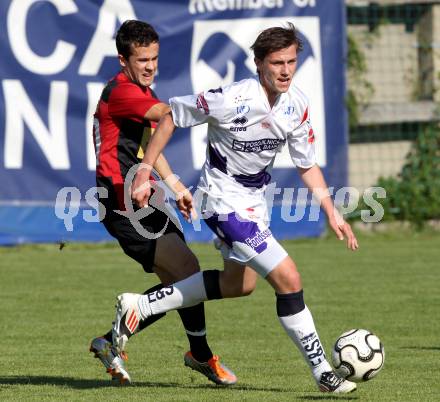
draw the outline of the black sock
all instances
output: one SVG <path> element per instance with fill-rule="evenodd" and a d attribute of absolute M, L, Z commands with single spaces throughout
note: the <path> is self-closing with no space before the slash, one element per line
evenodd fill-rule
<path fill-rule="evenodd" d="M 213 356 L 212 352 L 208 345 L 206 337 L 204 305 L 202 302 L 197 305 L 177 310 L 187 333 L 188 341 L 189 339 L 191 353 L 196 360 L 200 362 L 205 362 L 212 358 Z M 198 333 L 203 333 L 200 335 L 194 335 L 187 332 Z"/>
<path fill-rule="evenodd" d="M 220 270 L 207 270 L 203 272 L 203 277 L 205 289 L 208 300 L 221 299 L 223 298 L 221 293 L 220 284 Z"/>
<path fill-rule="evenodd" d="M 302 289 L 299 291 L 294 293 L 282 294 L 276 294 L 276 305 L 277 313 L 278 317 L 283 317 L 297 314 L 305 309 L 305 305 L 303 295 L 303 291 Z"/>
<path fill-rule="evenodd" d="M 159 313 L 161 314 L 153 315 L 144 320 L 140 320 L 138 332 L 142 331 L 144 329 L 160 319 L 166 315 L 166 313 Z M 158 284 L 146 290 L 143 294 L 147 294 L 153 292 L 162 288 L 163 286 L 162 284 Z M 112 331 L 110 330 L 103 336 L 107 341 L 112 342 Z M 131 337 L 131 335 L 128 336 Z"/>

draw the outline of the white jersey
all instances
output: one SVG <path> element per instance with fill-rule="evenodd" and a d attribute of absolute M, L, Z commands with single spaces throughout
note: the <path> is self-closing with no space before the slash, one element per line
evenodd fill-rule
<path fill-rule="evenodd" d="M 208 122 L 208 135 L 207 158 L 202 170 L 198 187 L 205 193 L 202 201 L 201 212 L 205 222 L 221 240 L 219 247 L 225 259 L 231 259 L 243 264 L 248 264 L 264 277 L 286 256 L 286 252 L 273 236 L 268 225 L 268 213 L 263 191 L 271 178 L 270 174 L 276 155 L 287 142 L 293 163 L 297 166 L 307 168 L 316 164 L 313 132 L 309 119 L 308 103 L 304 94 L 292 83 L 288 92 L 281 94 L 271 109 L 264 90 L 256 76 L 227 86 L 193 95 L 173 98 L 170 101 L 174 123 L 177 127 L 189 127 Z"/>
<path fill-rule="evenodd" d="M 208 136 L 207 159 L 202 169 L 199 188 L 214 197 L 255 195 L 263 193 L 266 186 L 270 179 L 270 175 L 276 155 L 287 142 L 294 165 L 305 168 L 311 167 L 316 163 L 313 130 L 310 124 L 307 98 L 295 85 L 291 84 L 289 91 L 280 95 L 271 109 L 258 75 L 220 88 L 203 92 L 199 94 L 172 98 L 170 102 L 174 123 L 178 127 L 187 127 L 208 123 Z"/>

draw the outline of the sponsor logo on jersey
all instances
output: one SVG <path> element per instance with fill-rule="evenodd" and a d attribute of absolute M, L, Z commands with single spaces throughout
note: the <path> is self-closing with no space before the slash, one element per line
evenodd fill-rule
<path fill-rule="evenodd" d="M 250 111 L 250 107 L 247 105 L 241 105 L 236 108 L 236 111 L 238 115 L 244 114 L 246 114 Z"/>
<path fill-rule="evenodd" d="M 247 131 L 247 127 L 232 126 L 228 129 L 232 132 L 243 132 Z"/>
<path fill-rule="evenodd" d="M 196 105 L 199 110 L 203 110 L 203 112 L 207 115 L 209 115 L 209 107 L 207 102 L 203 94 L 201 93 L 197 96 Z"/>
<path fill-rule="evenodd" d="M 231 126 L 229 129 L 230 131 L 235 132 L 242 132 L 247 130 L 247 128 L 246 127 L 242 127 L 248 122 L 248 119 L 244 116 L 238 116 L 240 117 L 236 117 L 232 122 L 235 126 Z"/>
<path fill-rule="evenodd" d="M 238 151 L 250 153 L 259 153 L 268 150 L 272 150 L 278 148 L 280 144 L 284 144 L 285 140 L 265 138 L 253 141 L 243 141 L 233 140 L 232 147 L 233 150 Z"/>
<path fill-rule="evenodd" d="M 245 125 L 248 121 L 248 120 L 245 116 L 241 116 L 236 118 L 231 122 L 234 123 L 236 125 Z"/>
<path fill-rule="evenodd" d="M 290 106 L 286 106 L 284 110 L 284 115 L 285 115 L 289 116 L 293 114 L 294 110 L 294 106 L 288 105 Z"/>
<path fill-rule="evenodd" d="M 271 236 L 272 236 L 272 231 L 271 233 L 270 229 L 264 229 L 266 230 L 256 232 L 255 236 L 246 238 L 245 240 L 246 244 L 254 249 L 261 245 L 265 240 Z"/>

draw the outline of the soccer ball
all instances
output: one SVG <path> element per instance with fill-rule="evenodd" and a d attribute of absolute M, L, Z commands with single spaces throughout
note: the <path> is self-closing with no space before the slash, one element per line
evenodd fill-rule
<path fill-rule="evenodd" d="M 332 355 L 333 364 L 337 373 L 341 376 L 351 381 L 358 382 L 366 381 L 376 376 L 383 366 L 385 355 L 384 348 L 378 337 L 369 331 L 364 329 L 353 329 L 343 333 L 337 340 L 333 348 Z"/>

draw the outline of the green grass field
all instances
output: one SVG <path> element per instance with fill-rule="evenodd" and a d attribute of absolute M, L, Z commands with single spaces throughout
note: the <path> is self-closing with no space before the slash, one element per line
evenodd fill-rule
<path fill-rule="evenodd" d="M 213 386 L 199 374 L 184 367 L 182 358 L 187 349 L 186 337 L 175 312 L 171 312 L 166 317 L 131 340 L 128 349 L 130 358 L 127 367 L 134 381 L 134 386 L 124 388 L 112 386 L 108 375 L 88 351 L 90 339 L 108 329 L 114 315 L 114 297 L 124 291 L 141 291 L 157 282 L 153 275 L 148 276 L 115 245 L 82 245 L 70 244 L 61 252 L 56 245 L 26 246 L 0 249 L 1 352 L 0 375 L 0 400 L 71 401 L 251 401 L 306 401 L 335 399 L 369 401 L 440 401 L 440 234 L 391 234 L 365 235 L 361 237 L 361 248 L 355 254 L 348 251 L 335 239 L 300 240 L 284 243 L 296 261 L 302 274 L 306 300 L 313 314 L 328 355 L 333 342 L 341 332 L 356 327 L 368 328 L 380 337 L 386 349 L 385 367 L 374 380 L 359 385 L 357 393 L 339 397 L 318 393 L 301 356 L 279 325 L 275 312 L 273 290 L 261 279 L 255 292 L 247 298 L 209 302 L 206 307 L 209 339 L 212 347 L 239 376 L 239 382 L 232 389 Z M 204 268 L 220 267 L 220 257 L 211 245 L 192 245 Z"/>

